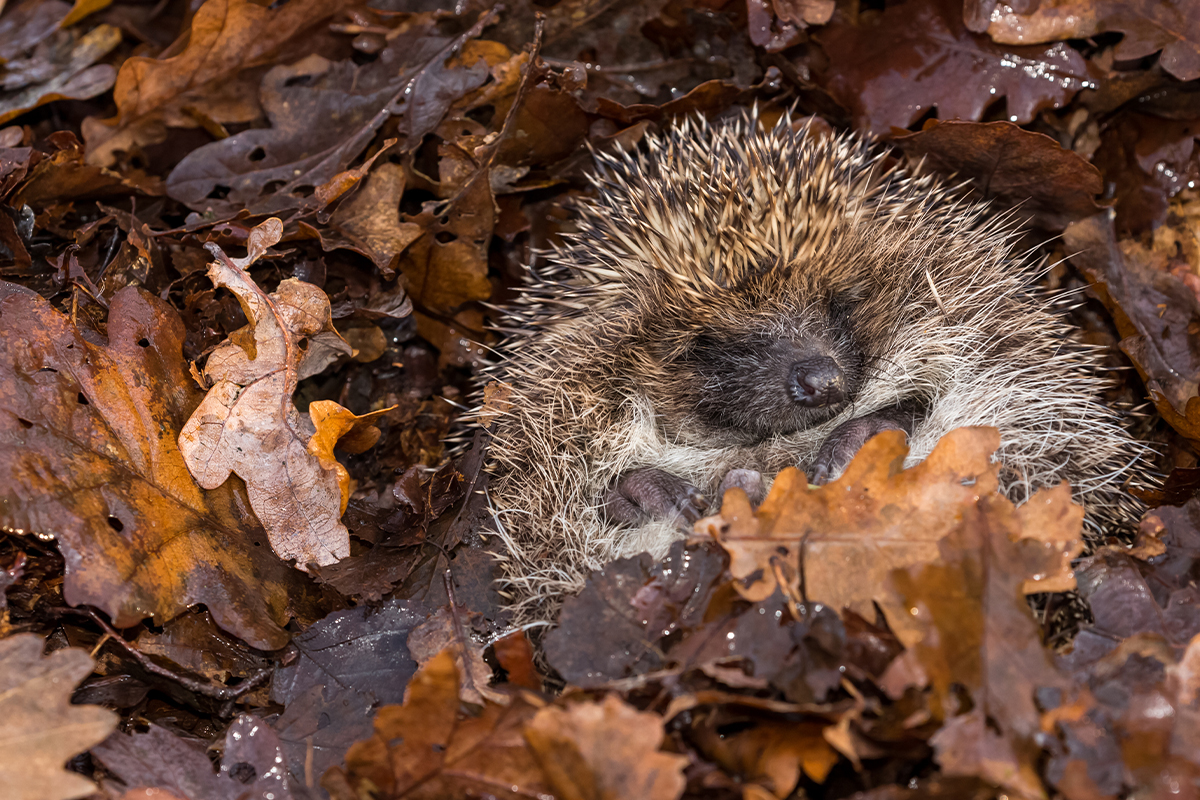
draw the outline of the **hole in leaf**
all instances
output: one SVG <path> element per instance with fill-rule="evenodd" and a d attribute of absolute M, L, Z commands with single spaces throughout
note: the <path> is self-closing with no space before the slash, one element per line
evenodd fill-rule
<path fill-rule="evenodd" d="M 263 196 L 273 194 L 286 184 L 286 181 L 280 180 L 271 180 L 264 184 L 260 192 L 260 196 Z"/>
<path fill-rule="evenodd" d="M 266 156 L 265 150 L 261 147 L 255 147 L 248 155 L 248 159 L 252 162 L 262 161 Z"/>
<path fill-rule="evenodd" d="M 248 784 L 257 777 L 257 772 L 254 766 L 246 762 L 237 762 L 230 770 L 230 775 L 242 784 Z"/>
<path fill-rule="evenodd" d="M 33 427 L 33 423 L 23 418 L 18 418 L 18 421 L 21 426 L 26 429 L 29 429 Z"/>
<path fill-rule="evenodd" d="M 81 405 L 90 405 L 89 401 L 81 391 L 77 395 L 77 402 Z"/>
<path fill-rule="evenodd" d="M 435 240 L 442 244 L 447 244 L 455 241 L 458 237 L 450 232 L 442 231 L 435 235 Z"/>
<path fill-rule="evenodd" d="M 315 190 L 315 186 L 305 184 L 297 187 L 292 191 L 292 195 L 295 196 L 305 198 L 311 196 Z"/>
<path fill-rule="evenodd" d="M 148 348 L 150 346 L 150 342 L 147 338 L 143 337 L 143 338 L 139 339 L 137 343 L 140 347 L 144 348 Z"/>
<path fill-rule="evenodd" d="M 225 199 L 229 194 L 231 190 L 231 187 L 225 185 L 217 184 L 213 188 L 206 196 L 207 199 Z"/>
<path fill-rule="evenodd" d="M 123 531 L 124 525 L 118 517 L 110 515 L 107 519 L 107 522 L 110 528 L 117 532 Z"/>

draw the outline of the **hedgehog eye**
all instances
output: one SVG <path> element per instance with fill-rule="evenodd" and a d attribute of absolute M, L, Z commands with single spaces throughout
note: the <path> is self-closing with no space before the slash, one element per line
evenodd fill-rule
<path fill-rule="evenodd" d="M 848 317 L 853 311 L 855 307 L 862 299 L 856 290 L 846 290 L 834 294 L 830 301 L 829 307 L 830 317 L 833 319 L 840 319 Z"/>

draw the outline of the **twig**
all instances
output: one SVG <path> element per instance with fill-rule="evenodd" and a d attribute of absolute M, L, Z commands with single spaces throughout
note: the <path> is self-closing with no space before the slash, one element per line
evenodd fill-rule
<path fill-rule="evenodd" d="M 112 641 L 143 669 L 150 674 L 173 681 L 189 691 L 202 696 L 225 702 L 231 702 L 246 694 L 263 683 L 272 672 L 272 668 L 261 669 L 236 686 L 232 687 L 187 676 L 156 663 L 126 640 L 94 610 L 86 607 L 82 608 L 59 607 L 49 610 L 53 613 L 61 616 L 70 615 L 86 617 L 100 627 L 108 641 Z"/>
<path fill-rule="evenodd" d="M 448 213 L 474 186 L 480 177 L 488 173 L 494 162 L 501 144 L 506 138 L 517 113 L 524 103 L 535 74 L 541 72 L 538 66 L 545 24 L 545 16 L 539 13 L 536 22 L 535 32 L 528 65 L 520 82 L 512 104 L 509 109 L 501 128 L 494 141 L 487 145 L 487 152 L 482 162 L 455 195 L 436 207 L 434 216 L 441 217 Z"/>

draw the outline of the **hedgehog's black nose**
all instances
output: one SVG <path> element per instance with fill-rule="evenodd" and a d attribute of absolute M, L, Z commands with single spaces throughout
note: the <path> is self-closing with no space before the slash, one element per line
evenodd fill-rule
<path fill-rule="evenodd" d="M 790 391 L 794 400 L 800 405 L 810 407 L 821 407 L 839 404 L 845 399 L 845 377 L 836 361 L 828 357 L 815 357 L 798 362 L 792 365 Z"/>

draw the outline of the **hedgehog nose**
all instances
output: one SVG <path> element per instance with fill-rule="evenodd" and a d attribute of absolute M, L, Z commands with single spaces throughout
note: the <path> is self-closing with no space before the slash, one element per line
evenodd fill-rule
<path fill-rule="evenodd" d="M 795 363 L 791 371 L 791 392 L 794 400 L 800 405 L 810 407 L 821 407 L 838 404 L 845 399 L 845 379 L 842 371 L 834 359 L 827 357 L 815 357 Z"/>

